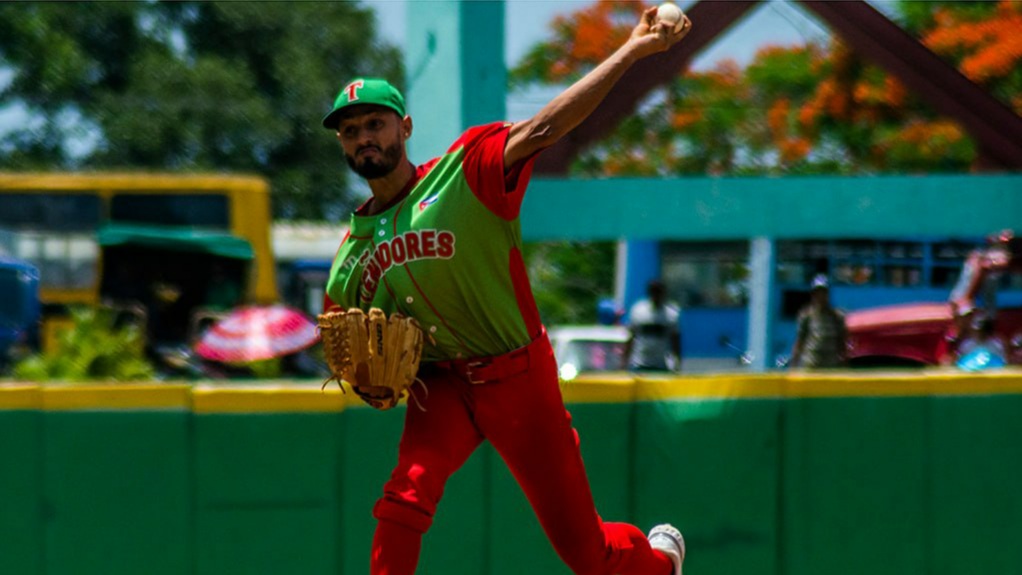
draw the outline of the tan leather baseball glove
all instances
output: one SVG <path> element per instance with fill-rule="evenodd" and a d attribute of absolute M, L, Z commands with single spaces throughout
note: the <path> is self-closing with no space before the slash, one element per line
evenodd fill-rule
<path fill-rule="evenodd" d="M 343 390 L 343 382 L 347 382 L 359 397 L 373 407 L 383 410 L 390 409 L 409 393 L 409 388 L 415 383 L 424 343 L 423 331 L 415 319 L 396 313 L 389 317 L 379 308 L 371 308 L 367 314 L 357 307 L 342 311 L 332 311 L 317 316 L 326 359 L 333 376 L 323 385 L 336 380 Z"/>

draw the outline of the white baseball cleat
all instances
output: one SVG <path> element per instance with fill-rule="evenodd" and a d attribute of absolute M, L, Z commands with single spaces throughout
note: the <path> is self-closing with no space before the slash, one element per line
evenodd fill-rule
<path fill-rule="evenodd" d="M 686 551 L 684 539 L 679 530 L 669 524 L 663 524 L 655 526 L 651 529 L 647 537 L 652 548 L 660 551 L 668 556 L 671 560 L 674 567 L 672 575 L 682 575 L 682 564 L 684 560 Z"/>

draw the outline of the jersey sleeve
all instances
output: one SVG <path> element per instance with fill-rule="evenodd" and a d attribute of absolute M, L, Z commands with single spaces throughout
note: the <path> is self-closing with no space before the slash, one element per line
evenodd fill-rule
<path fill-rule="evenodd" d="M 536 156 L 531 156 L 506 169 L 504 165 L 504 151 L 511 125 L 510 123 L 492 123 L 468 129 L 451 147 L 451 152 L 462 146 L 466 149 L 463 164 L 464 175 L 475 196 L 495 214 L 506 220 L 512 220 L 518 217 L 522 200 L 530 179 Z"/>

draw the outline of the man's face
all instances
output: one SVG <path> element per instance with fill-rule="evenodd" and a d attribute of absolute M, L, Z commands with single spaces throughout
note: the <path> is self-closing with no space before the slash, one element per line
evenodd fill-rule
<path fill-rule="evenodd" d="M 391 173 L 400 163 L 404 156 L 404 141 L 410 131 L 410 123 L 401 118 L 393 111 L 387 108 L 376 106 L 359 106 L 340 120 L 337 134 L 347 163 L 356 173 L 366 179 L 374 179 L 383 177 Z"/>

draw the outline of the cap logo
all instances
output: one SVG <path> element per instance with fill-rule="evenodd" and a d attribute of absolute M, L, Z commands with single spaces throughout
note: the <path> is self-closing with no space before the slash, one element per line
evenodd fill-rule
<path fill-rule="evenodd" d="M 348 101 L 351 102 L 357 101 L 359 98 L 358 94 L 358 90 L 364 87 L 364 80 L 357 80 L 350 83 L 344 90 L 347 94 Z"/>
<path fill-rule="evenodd" d="M 349 107 L 369 105 L 392 109 L 400 117 L 404 118 L 407 114 L 403 97 L 397 89 L 384 79 L 363 77 L 350 80 L 336 95 L 331 112 L 324 117 L 322 124 L 325 128 L 336 131 L 338 127 L 338 123 L 345 115 L 342 110 Z"/>

